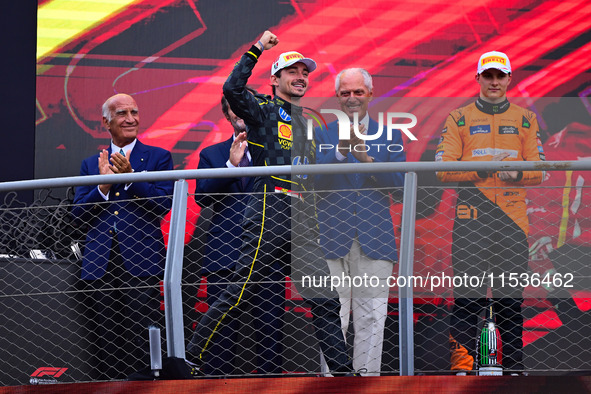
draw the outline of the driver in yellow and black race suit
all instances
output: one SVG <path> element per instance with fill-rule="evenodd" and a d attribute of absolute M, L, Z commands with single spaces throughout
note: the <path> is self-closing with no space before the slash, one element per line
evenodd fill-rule
<path fill-rule="evenodd" d="M 521 311 L 523 287 L 501 286 L 500 275 L 527 273 L 528 263 L 528 220 L 526 212 L 526 190 L 521 186 L 539 184 L 544 178 L 543 171 L 500 171 L 496 172 L 466 171 L 447 171 L 436 174 L 441 182 L 459 182 L 456 210 L 452 239 L 452 264 L 455 276 L 479 276 L 493 274 L 492 290 L 496 320 L 502 340 L 503 366 L 509 373 L 523 372 L 522 347 L 523 317 Z M 505 96 L 511 80 L 511 64 L 506 54 L 494 51 L 483 54 L 479 59 L 476 80 L 480 86 L 480 96 L 475 102 L 451 112 L 445 123 L 435 157 L 435 161 L 539 161 L 544 159 L 536 116 L 533 112 L 510 103 Z M 463 374 L 474 369 L 477 331 L 480 325 L 479 315 L 486 303 L 487 285 L 481 288 L 468 286 L 454 288 L 455 299 L 451 318 L 450 337 L 452 370 Z"/>
<path fill-rule="evenodd" d="M 329 272 L 324 256 L 317 242 L 318 234 L 314 196 L 305 192 L 311 188 L 311 176 L 299 175 L 257 176 L 244 213 L 241 253 L 229 285 L 216 302 L 212 305 L 201 319 L 187 347 L 187 353 L 194 356 L 198 364 L 206 362 L 208 345 L 216 339 L 220 325 L 237 316 L 238 311 L 246 301 L 249 284 L 264 281 L 272 264 L 277 261 L 291 265 L 291 278 L 296 287 L 301 276 L 325 277 Z M 246 84 L 262 52 L 278 45 L 279 40 L 272 32 L 266 31 L 257 43 L 246 52 L 235 66 L 223 87 L 223 92 L 233 112 L 245 121 L 248 133 L 240 133 L 235 139 L 246 143 L 248 134 L 248 148 L 251 153 L 254 166 L 265 166 L 314 164 L 316 151 L 314 139 L 307 137 L 305 120 L 299 103 L 308 88 L 308 75 L 316 69 L 316 62 L 294 51 L 282 53 L 272 65 L 270 79 L 275 97 L 271 99 L 256 97 L 246 90 Z M 317 339 L 331 372 L 352 375 L 352 361 L 348 355 L 340 323 L 338 294 L 333 290 L 325 289 L 315 290 L 301 287 L 297 289 L 310 305 Z"/>

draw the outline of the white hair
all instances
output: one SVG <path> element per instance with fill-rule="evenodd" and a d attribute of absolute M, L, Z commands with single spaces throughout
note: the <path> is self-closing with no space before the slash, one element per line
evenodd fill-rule
<path fill-rule="evenodd" d="M 112 112 L 110 108 L 110 102 L 112 98 L 113 97 L 109 97 L 104 103 L 102 107 L 102 116 L 107 119 L 107 122 L 110 122 L 112 119 Z"/>
<path fill-rule="evenodd" d="M 354 72 L 358 72 L 362 74 L 364 81 L 366 87 L 370 92 L 373 91 L 373 83 L 372 78 L 368 71 L 362 68 L 347 68 L 338 73 L 336 78 L 335 85 L 335 91 L 337 94 L 340 88 L 340 84 L 341 76 L 345 73 Z"/>

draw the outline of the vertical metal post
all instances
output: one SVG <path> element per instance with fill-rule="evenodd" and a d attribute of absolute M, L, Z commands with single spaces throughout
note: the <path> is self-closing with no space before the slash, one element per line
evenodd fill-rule
<path fill-rule="evenodd" d="M 175 182 L 170 225 L 169 236 L 163 287 L 164 287 L 164 296 L 166 327 L 167 349 L 167 353 L 169 357 L 185 358 L 185 349 L 183 317 L 181 282 L 183 262 L 188 186 L 187 182 L 181 179 Z"/>
<path fill-rule="evenodd" d="M 149 326 L 149 337 L 150 359 L 151 369 L 154 376 L 158 377 L 162 368 L 161 336 L 161 332 L 160 328 L 153 326 Z"/>
<path fill-rule="evenodd" d="M 413 290 L 411 281 L 409 279 L 413 274 L 414 252 L 415 223 L 416 219 L 417 181 L 417 174 L 414 172 L 409 172 L 405 174 L 401 228 L 400 254 L 399 265 L 399 278 L 406 278 L 406 284 L 398 288 L 399 300 L 399 348 L 400 376 L 410 376 L 414 375 L 414 340 L 413 336 L 414 332 L 413 321 Z"/>

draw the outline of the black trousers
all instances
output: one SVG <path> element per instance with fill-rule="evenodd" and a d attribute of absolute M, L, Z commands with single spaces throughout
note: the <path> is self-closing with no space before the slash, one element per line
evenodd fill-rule
<path fill-rule="evenodd" d="M 247 288 L 249 305 L 246 310 L 252 317 L 252 322 L 248 326 L 257 332 L 248 334 L 251 339 L 256 339 L 257 343 L 254 350 L 255 356 L 253 360 L 243 360 L 237 359 L 240 349 L 238 349 L 239 334 L 243 335 L 246 327 L 241 327 L 239 319 L 233 319 L 227 324 L 220 328 L 218 335 L 214 336 L 208 348 L 210 357 L 203 367 L 203 373 L 210 376 L 235 374 L 235 366 L 243 364 L 249 361 L 258 374 L 282 374 L 282 365 L 283 317 L 285 309 L 285 280 L 286 274 L 283 269 L 272 266 L 269 271 L 269 275 L 263 282 L 255 283 L 251 287 Z M 223 270 L 207 275 L 207 299 L 208 305 L 213 305 L 226 289 L 233 274 L 233 270 Z"/>
<path fill-rule="evenodd" d="M 326 288 L 320 289 L 302 288 L 301 279 L 305 275 L 321 277 L 329 274 L 325 258 L 317 242 L 317 232 L 314 205 L 279 193 L 270 193 L 266 196 L 256 194 L 252 195 L 246 208 L 243 226 L 243 243 L 241 249 L 241 256 L 237 262 L 230 284 L 201 319 L 187 347 L 187 352 L 199 358 L 197 361 L 207 362 L 210 343 L 223 325 L 236 318 L 249 293 L 245 289 L 269 277 L 269 270 L 272 264 L 286 256 L 291 256 L 290 275 L 299 292 L 311 306 L 316 336 L 331 371 L 344 373 L 351 372 L 352 365 L 348 355 L 341 327 L 339 312 L 340 306 L 337 293 Z"/>
<path fill-rule="evenodd" d="M 164 325 L 164 315 L 160 308 L 161 304 L 160 285 L 161 278 L 157 276 L 137 277 L 130 274 L 125 268 L 116 237 L 114 237 L 107 271 L 101 279 L 86 281 L 85 303 L 90 326 L 92 331 L 91 337 L 94 343 L 93 350 L 96 360 L 96 380 L 124 379 L 130 374 L 150 366 L 148 327 L 154 325 L 162 329 Z"/>
<path fill-rule="evenodd" d="M 496 205 L 482 195 L 475 194 L 469 204 L 477 208 L 477 216 L 469 218 L 456 218 L 454 222 L 452 252 L 452 264 L 455 276 L 482 277 L 492 274 L 495 278 L 491 287 L 496 324 L 500 332 L 502 344 L 502 364 L 505 369 L 523 370 L 522 334 L 523 330 L 523 316 L 521 310 L 523 299 L 523 288 L 519 286 L 509 286 L 509 274 L 519 275 L 527 272 L 529 254 L 527 238 L 523 230 Z M 450 331 L 452 350 L 452 369 L 469 369 L 467 359 L 476 360 L 476 338 L 484 323 L 480 316 L 488 302 L 486 298 L 489 282 L 485 281 L 485 286 L 467 286 L 454 288 L 455 299 L 450 322 Z M 501 274 L 505 277 L 504 287 L 501 282 Z"/>

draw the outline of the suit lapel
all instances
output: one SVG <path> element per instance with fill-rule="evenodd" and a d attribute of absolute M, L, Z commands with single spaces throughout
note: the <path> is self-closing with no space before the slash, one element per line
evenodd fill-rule
<path fill-rule="evenodd" d="M 338 146 L 339 140 L 339 135 L 338 124 L 339 123 L 335 122 L 330 124 L 327 130 L 328 136 L 328 141 L 336 147 Z M 343 175 L 347 180 L 352 188 L 356 188 L 357 186 L 355 180 L 355 174 L 348 173 Z M 348 158 L 344 161 L 345 163 L 350 162 L 351 159 L 354 164 L 358 162 L 356 158 L 352 154 L 350 159 L 346 151 L 341 153 Z"/>
<path fill-rule="evenodd" d="M 229 139 L 217 145 L 218 149 L 216 156 L 211 158 L 212 162 L 215 168 L 225 168 L 230 156 L 230 150 L 234 139 L 232 135 Z M 250 177 L 252 178 L 248 178 L 246 185 L 246 189 L 243 189 L 242 184 L 242 178 L 237 178 L 239 182 L 235 182 L 231 187 L 237 192 L 242 192 L 246 191 L 251 190 L 254 178 Z M 252 159 L 249 165 L 250 167 L 252 164 Z M 252 157 L 252 151 L 251 154 Z"/>
<path fill-rule="evenodd" d="M 145 170 L 149 158 L 149 154 L 147 150 L 145 145 L 138 140 L 137 140 L 129 159 L 134 172 L 140 172 Z"/>
<path fill-rule="evenodd" d="M 230 155 L 230 149 L 233 142 L 233 137 L 231 137 L 223 143 L 220 147 L 221 151 L 219 157 L 223 158 L 221 165 L 224 166 L 229 159 Z"/>
<path fill-rule="evenodd" d="M 252 186 L 254 181 L 254 177 L 248 177 L 245 185 L 243 188 L 242 182 L 242 178 L 239 178 L 239 181 L 238 186 L 240 191 L 245 192 L 252 190 Z M 227 157 L 223 164 L 229 159 L 229 153 L 231 146 L 233 142 L 233 137 L 231 137 L 227 142 L 227 148 L 225 153 Z M 252 152 L 253 146 L 249 144 L 248 148 L 250 152 L 251 158 L 249 162 L 249 167 L 253 165 L 252 161 L 253 155 L 253 150 Z"/>

